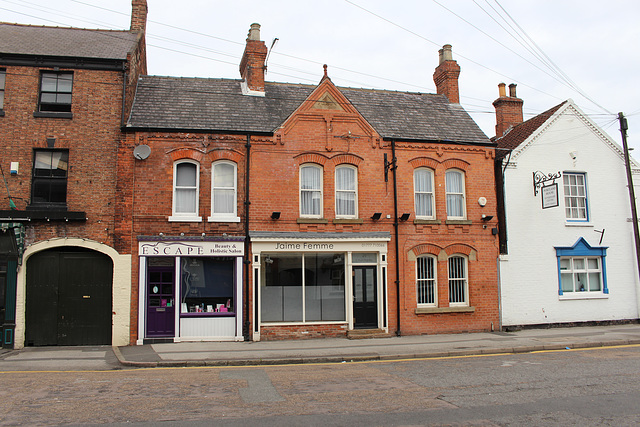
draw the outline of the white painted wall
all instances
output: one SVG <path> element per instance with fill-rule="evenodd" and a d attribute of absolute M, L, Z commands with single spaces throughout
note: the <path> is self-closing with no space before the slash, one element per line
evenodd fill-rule
<path fill-rule="evenodd" d="M 500 265 L 502 326 L 572 322 L 635 319 L 639 318 L 638 275 L 635 259 L 632 223 L 627 220 L 631 215 L 625 168 L 621 148 L 590 121 L 570 102 L 562 107 L 550 121 L 512 153 L 511 164 L 505 171 L 505 197 L 508 243 L 508 255 L 501 256 Z M 606 266 L 609 295 L 594 299 L 564 299 L 558 295 L 558 276 L 555 246 L 573 246 L 581 236 L 593 247 L 607 246 Z M 533 196 L 533 172 L 540 170 L 544 174 L 569 171 L 586 173 L 590 220 L 587 224 L 573 225 L 565 220 L 562 179 L 558 179 L 560 207 L 542 210 L 540 194 Z M 598 230 L 606 229 L 601 246 Z M 569 153 L 576 152 L 575 161 Z"/>

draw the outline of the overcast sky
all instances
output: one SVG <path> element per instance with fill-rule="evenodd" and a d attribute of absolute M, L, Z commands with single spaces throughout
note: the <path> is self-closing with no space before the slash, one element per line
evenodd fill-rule
<path fill-rule="evenodd" d="M 461 103 L 489 137 L 494 136 L 495 111 L 491 103 L 497 98 L 499 82 L 517 83 L 517 95 L 524 100 L 525 120 L 570 98 L 618 143 L 622 145 L 617 116 L 618 112 L 624 112 L 629 122 L 629 144 L 636 149 L 633 156 L 640 159 L 640 0 L 395 0 L 315 0 L 147 0 L 149 8 L 147 32 L 148 74 L 186 77 L 239 78 L 238 66 L 250 24 L 261 23 L 261 37 L 270 47 L 274 38 L 279 38 L 268 59 L 267 81 L 318 84 L 323 74 L 322 64 L 328 64 L 328 75 L 337 86 L 373 88 L 434 93 L 433 72 L 438 63 L 438 50 L 445 44 L 452 44 L 454 57 L 461 67 L 460 84 Z M 132 0 L 0 0 L 0 21 L 26 24 L 117 29 L 129 29 Z"/>

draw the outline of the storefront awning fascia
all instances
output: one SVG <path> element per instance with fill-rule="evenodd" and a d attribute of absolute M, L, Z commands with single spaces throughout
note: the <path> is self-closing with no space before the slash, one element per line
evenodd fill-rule
<path fill-rule="evenodd" d="M 252 242 L 263 242 L 289 240 L 322 241 L 334 241 L 338 240 L 343 241 L 390 241 L 391 237 L 391 232 L 296 232 L 280 231 L 276 232 L 268 231 L 250 231 L 249 236 Z"/>

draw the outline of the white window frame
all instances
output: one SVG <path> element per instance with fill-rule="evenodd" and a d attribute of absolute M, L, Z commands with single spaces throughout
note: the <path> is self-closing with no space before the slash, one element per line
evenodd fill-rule
<path fill-rule="evenodd" d="M 567 222 L 589 222 L 588 193 L 586 173 L 576 172 L 563 172 L 563 188 L 565 212 L 565 217 Z M 568 179 L 570 181 L 572 177 L 575 177 L 576 183 L 567 182 Z M 583 183 L 577 183 L 579 177 Z M 583 202 L 583 206 L 579 206 L 581 201 Z M 580 216 L 581 211 L 584 215 L 584 217 Z M 579 194 L 580 190 L 582 190 L 583 194 Z"/>
<path fill-rule="evenodd" d="M 319 165 L 310 163 L 305 163 L 300 166 L 299 171 L 299 199 L 300 217 L 305 218 L 322 218 L 323 214 L 323 167 Z M 303 170 L 306 168 L 312 168 L 318 170 L 320 175 L 320 181 L 319 188 L 307 189 L 303 189 L 302 181 L 303 179 Z M 303 192 L 318 193 L 319 199 L 319 208 L 317 213 L 303 213 Z"/>
<path fill-rule="evenodd" d="M 212 163 L 211 172 L 211 216 L 207 217 L 209 222 L 240 222 L 240 219 L 237 214 L 238 193 L 237 186 L 237 164 L 234 162 L 225 160 L 221 160 Z M 214 203 L 216 190 L 233 190 L 234 196 L 233 211 L 231 212 L 216 213 Z M 215 168 L 221 165 L 229 165 L 233 167 L 233 187 L 216 186 L 215 179 Z"/>
<path fill-rule="evenodd" d="M 445 192 L 446 196 L 445 199 L 446 201 L 447 219 L 456 220 L 462 220 L 466 219 L 466 197 L 465 192 L 466 188 L 465 177 L 465 172 L 459 169 L 448 169 L 445 173 Z M 449 201 L 450 197 L 458 196 L 462 198 L 462 216 L 455 216 L 451 214 L 449 207 Z M 462 191 L 460 192 L 449 191 L 449 176 L 453 173 L 459 174 L 461 178 Z"/>
<path fill-rule="evenodd" d="M 451 307 L 458 306 L 469 306 L 469 300 L 468 259 L 467 257 L 461 254 L 453 254 L 447 258 L 448 284 L 449 304 Z M 461 281 L 464 288 L 461 294 L 464 299 L 463 301 L 452 301 L 452 286 L 455 286 L 455 281 Z M 461 273 L 458 271 L 452 271 L 451 266 L 451 262 L 453 258 L 462 259 L 463 270 L 462 275 L 455 273 Z M 455 274 L 454 278 L 451 274 Z"/>
<path fill-rule="evenodd" d="M 416 219 L 435 219 L 436 215 L 435 208 L 435 201 L 434 180 L 435 176 L 433 170 L 428 168 L 415 168 L 414 171 L 414 205 L 415 215 Z M 418 195 L 425 195 L 430 196 L 431 201 L 430 205 L 431 211 L 431 215 L 420 215 L 418 208 Z M 417 178 L 418 174 L 424 172 L 428 175 L 431 181 L 431 189 L 426 191 L 419 191 L 417 188 Z"/>
<path fill-rule="evenodd" d="M 179 160 L 174 163 L 173 167 L 172 204 L 172 214 L 168 219 L 169 221 L 176 222 L 202 222 L 202 217 L 198 216 L 199 208 L 199 181 L 200 166 L 198 162 L 190 160 Z M 190 189 L 194 190 L 196 195 L 195 200 L 195 212 L 176 212 L 176 206 L 177 200 L 176 195 L 178 189 Z M 181 164 L 191 164 L 196 166 L 196 180 L 195 187 L 177 187 L 177 171 Z"/>
<path fill-rule="evenodd" d="M 437 307 L 438 303 L 437 271 L 437 258 L 432 255 L 421 255 L 416 258 L 416 299 L 417 307 Z M 419 289 L 423 288 L 428 295 L 428 291 L 426 291 L 430 286 L 432 287 L 433 301 L 427 302 L 421 302 L 420 297 L 421 293 Z M 424 265 L 421 269 L 420 264 L 424 262 L 431 262 L 432 277 L 420 277 L 420 272 L 428 272 L 428 269 Z"/>
<path fill-rule="evenodd" d="M 603 295 L 605 288 L 604 275 L 603 270 L 602 257 L 596 256 L 562 256 L 560 259 L 560 288 L 563 295 Z M 571 275 L 572 285 L 573 290 L 567 290 L 563 288 L 562 276 Z M 599 279 L 599 290 L 591 290 L 590 282 L 592 278 L 592 274 L 597 274 Z M 576 283 L 577 275 L 581 275 L 586 281 L 586 283 L 581 283 L 582 287 L 578 287 Z M 597 268 L 589 268 L 589 260 L 597 261 Z M 576 267 L 576 261 L 582 261 L 583 268 Z M 569 267 L 563 269 L 563 265 Z M 580 283 L 578 279 L 578 284 Z"/>
<path fill-rule="evenodd" d="M 358 170 L 355 166 L 349 165 L 338 165 L 335 170 L 335 210 L 336 218 L 358 218 Z M 353 214 L 338 213 L 338 194 L 353 194 L 354 200 L 354 210 Z M 342 169 L 349 169 L 353 171 L 354 175 L 353 190 L 345 189 L 338 189 L 338 171 Z"/>

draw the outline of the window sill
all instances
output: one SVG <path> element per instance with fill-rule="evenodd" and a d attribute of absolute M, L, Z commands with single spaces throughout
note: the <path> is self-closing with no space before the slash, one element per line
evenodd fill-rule
<path fill-rule="evenodd" d="M 337 218 L 332 220 L 332 223 L 337 224 L 362 224 L 364 220 L 357 218 Z"/>
<path fill-rule="evenodd" d="M 169 222 L 202 222 L 202 217 L 190 216 L 171 216 L 167 218 Z"/>
<path fill-rule="evenodd" d="M 180 313 L 180 317 L 185 318 L 205 318 L 228 317 L 233 317 L 237 314 L 234 312 L 203 312 L 195 313 L 197 312 L 191 313 Z"/>
<path fill-rule="evenodd" d="M 439 225 L 441 224 L 441 220 L 435 219 L 420 219 L 418 218 L 414 220 L 414 224 L 431 225 Z"/>
<path fill-rule="evenodd" d="M 580 292 L 578 293 L 566 293 L 562 295 L 559 295 L 559 300 L 563 301 L 564 300 L 580 300 L 601 299 L 608 299 L 609 295 L 608 294 L 593 292 L 594 293 Z"/>
<path fill-rule="evenodd" d="M 415 314 L 436 314 L 459 313 L 471 313 L 475 312 L 475 307 L 465 306 L 452 306 L 448 307 L 417 307 L 415 310 Z"/>
<path fill-rule="evenodd" d="M 208 222 L 220 222 L 235 223 L 239 223 L 240 221 L 240 217 L 234 216 L 228 216 L 224 217 L 220 216 L 221 217 L 215 216 L 209 216 L 207 219 Z"/>
<path fill-rule="evenodd" d="M 298 224 L 328 224 L 328 220 L 323 218 L 298 218 L 297 221 Z"/>
<path fill-rule="evenodd" d="M 70 112 L 47 112 L 37 111 L 33 113 L 33 116 L 37 118 L 55 118 L 72 119 L 74 115 Z"/>
<path fill-rule="evenodd" d="M 450 225 L 472 225 L 472 221 L 471 220 L 457 219 L 447 219 L 445 222 L 445 224 Z"/>
<path fill-rule="evenodd" d="M 586 221 L 583 222 L 579 221 L 566 221 L 565 224 L 565 226 L 570 227 L 595 227 L 590 222 Z"/>

